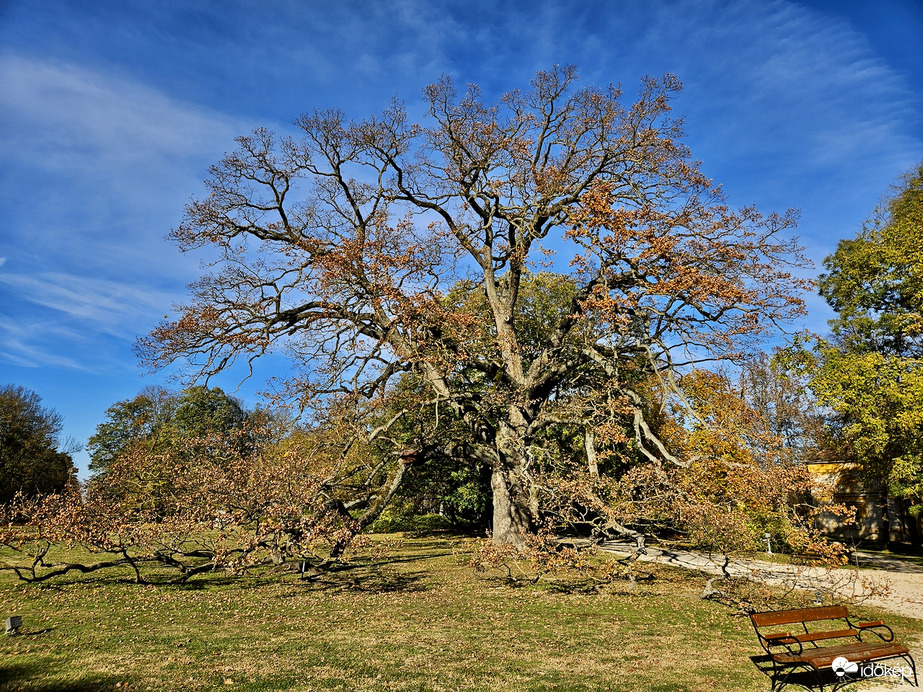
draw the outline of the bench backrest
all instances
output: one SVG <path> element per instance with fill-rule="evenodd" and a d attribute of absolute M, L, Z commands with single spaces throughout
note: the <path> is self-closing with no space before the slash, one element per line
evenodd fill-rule
<path fill-rule="evenodd" d="M 780 611 L 775 611 L 759 613 L 752 613 L 750 617 L 753 624 L 757 627 L 773 626 L 786 624 L 808 622 L 831 619 L 844 618 L 848 617 L 848 609 L 844 606 L 829 606 Z"/>

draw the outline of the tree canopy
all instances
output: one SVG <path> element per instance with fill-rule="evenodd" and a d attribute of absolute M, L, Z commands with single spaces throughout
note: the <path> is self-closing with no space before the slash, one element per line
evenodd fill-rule
<path fill-rule="evenodd" d="M 75 449 L 62 449 L 61 433 L 63 426 L 63 418 L 57 411 L 44 407 L 40 396 L 27 388 L 13 385 L 2 385 L 0 389 L 0 502 L 9 502 L 18 492 L 28 496 L 59 492 L 71 481 L 75 479 L 76 471 L 70 454 Z"/>
<path fill-rule="evenodd" d="M 96 476 L 103 474 L 113 461 L 135 444 L 144 444 L 151 453 L 161 452 L 182 442 L 229 434 L 243 425 L 248 415 L 239 402 L 219 388 L 210 388 L 200 385 L 186 389 L 179 393 L 157 386 L 146 387 L 136 397 L 113 404 L 106 412 L 106 420 L 100 423 L 87 445 L 91 460 L 90 468 Z"/>
<path fill-rule="evenodd" d="M 167 426 L 172 419 L 176 408 L 176 397 L 174 393 L 160 387 L 147 387 L 132 399 L 118 402 L 107 408 L 104 421 L 97 425 L 94 435 L 88 440 L 87 449 L 90 455 L 90 470 L 96 475 L 103 474 L 110 465 L 134 443 L 142 440 L 153 441 L 155 447 L 159 446 L 158 438 L 166 432 Z"/>
<path fill-rule="evenodd" d="M 90 494 L 102 492 L 123 502 L 132 500 L 148 508 L 166 511 L 170 495 L 175 494 L 178 469 L 190 461 L 204 462 L 226 455 L 231 448 L 239 448 L 240 454 L 245 455 L 258 443 L 255 437 L 262 434 L 260 425 L 247 425 L 253 414 L 246 412 L 238 401 L 220 389 L 200 385 L 188 388 L 179 393 L 155 386 L 145 388 L 134 398 L 115 403 L 106 410 L 106 419 L 98 425 L 87 446 L 91 458 L 90 469 L 93 473 L 89 485 Z M 115 468 L 116 472 L 112 478 L 106 478 Z M 132 468 L 126 473 L 126 465 Z"/>
<path fill-rule="evenodd" d="M 836 428 L 839 438 L 866 470 L 870 479 L 886 489 L 881 501 L 887 518 L 887 493 L 898 499 L 910 540 L 919 545 L 919 519 L 923 510 L 923 457 L 918 446 L 923 430 L 923 164 L 905 176 L 854 238 L 843 240 L 825 262 L 826 273 L 820 281 L 821 293 L 839 315 L 832 321 L 833 341 L 818 340 L 813 349 L 800 352 L 801 364 L 820 403 L 837 413 Z"/>
<path fill-rule="evenodd" d="M 855 352 L 873 352 L 904 357 L 923 358 L 923 164 L 903 177 L 902 181 L 882 203 L 855 238 L 841 240 L 836 251 L 823 261 L 826 271 L 820 282 L 821 293 L 838 315 L 831 323 L 835 335 L 846 349 Z"/>
<path fill-rule="evenodd" d="M 238 148 L 210 169 L 206 196 L 188 205 L 183 221 L 171 234 L 183 251 L 210 249 L 214 269 L 191 286 L 191 300 L 138 345 L 143 359 L 154 368 L 178 361 L 191 365 L 191 377 L 203 377 L 283 348 L 300 368 L 284 385 L 307 406 L 386 395 L 406 373 L 426 384 L 413 410 L 429 409 L 428 421 L 451 414 L 467 431 L 467 439 L 448 450 L 433 428 L 414 441 L 419 459 L 435 453 L 466 456 L 491 469 L 494 541 L 520 546 L 539 515 L 535 464 L 543 434 L 564 425 L 591 429 L 605 420 L 600 411 L 618 411 L 639 454 L 653 463 L 686 464 L 666 449 L 647 423 L 641 385 L 677 367 L 739 355 L 742 345 L 804 311 L 798 294 L 805 285 L 789 272 L 802 262 L 797 245 L 785 237 L 794 216 L 762 215 L 752 208 L 730 209 L 682 143 L 682 122 L 670 116 L 670 100 L 681 88 L 674 76 L 644 80 L 636 102 L 627 106 L 618 87 L 578 87 L 576 69 L 557 68 L 537 74 L 527 89 L 511 91 L 490 103 L 475 85 L 460 94 L 446 76 L 424 90 L 427 120 L 414 124 L 396 100 L 383 113 L 355 122 L 338 110 L 318 110 L 298 118 L 299 138 L 281 138 L 262 128 L 238 139 Z M 405 407 L 381 425 L 391 426 L 411 411 Z M 393 480 L 404 471 L 395 463 Z"/>

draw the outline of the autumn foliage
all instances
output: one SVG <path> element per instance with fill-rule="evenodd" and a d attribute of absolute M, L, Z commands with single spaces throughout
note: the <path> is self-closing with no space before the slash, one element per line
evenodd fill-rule
<path fill-rule="evenodd" d="M 620 87 L 578 87 L 576 69 L 556 67 L 492 102 L 474 85 L 461 94 L 447 77 L 425 88 L 426 118 L 413 123 L 400 101 L 368 119 L 351 120 L 338 110 L 316 110 L 297 119 L 298 137 L 279 137 L 263 128 L 237 139 L 238 148 L 211 168 L 205 195 L 190 203 L 172 236 L 183 252 L 203 252 L 211 270 L 190 286 L 188 302 L 138 344 L 142 360 L 154 369 L 180 362 L 196 380 L 280 351 L 293 359 L 291 375 L 271 383 L 274 394 L 318 418 L 310 434 L 262 449 L 164 459 L 131 451 L 106 473 L 119 485 L 135 483 L 157 465 L 171 469 L 158 517 L 144 515 L 144 505 L 119 505 L 132 527 L 112 546 L 126 558 L 176 566 L 182 576 L 213 567 L 239 569 L 283 558 L 336 557 L 349 537 L 371 522 L 415 470 L 489 479 L 492 539 L 500 552 L 550 544 L 543 529 L 582 525 L 596 537 L 665 529 L 687 533 L 694 542 L 747 546 L 766 526 L 796 545 L 791 499 L 801 491 L 797 472 L 750 436 L 761 434 L 746 407 L 711 399 L 700 409 L 738 406 L 728 431 L 712 434 L 669 409 L 681 374 L 705 362 L 738 360 L 780 324 L 803 314 L 800 249 L 788 235 L 795 216 L 730 208 L 682 142 L 682 121 L 672 116 L 670 101 L 682 86 L 672 75 L 644 80 L 634 103 L 625 104 Z M 80 510 L 103 516 L 111 507 L 95 509 L 96 487 Z M 153 532 L 142 542 L 131 531 Z"/>
<path fill-rule="evenodd" d="M 88 572 L 119 566 L 129 570 L 137 581 L 185 581 L 197 575 L 218 570 L 240 573 L 255 567 L 295 563 L 313 569 L 343 556 L 353 538 L 376 518 L 390 497 L 388 479 L 382 471 L 389 461 L 375 458 L 363 441 L 331 429 L 306 431 L 258 448 L 241 444 L 238 436 L 270 438 L 270 431 L 242 428 L 233 435 L 186 439 L 183 448 L 153 456 L 145 445 L 134 445 L 109 464 L 106 474 L 92 484 L 85 496 L 75 484 L 62 493 L 33 498 L 20 497 L 5 507 L 0 542 L 21 555 L 17 565 L 7 567 L 27 581 L 41 581 L 73 571 Z M 94 559 L 71 562 L 60 561 L 56 547 L 79 548 L 98 556 Z M 151 495 L 149 485 L 152 476 L 162 482 L 164 469 L 169 470 L 169 491 Z M 132 492 L 141 484 L 149 492 Z M 401 473 L 408 463 L 397 462 Z"/>
<path fill-rule="evenodd" d="M 351 120 L 337 110 L 317 110 L 298 119 L 299 138 L 279 138 L 263 128 L 238 139 L 238 149 L 211 168 L 206 195 L 187 206 L 184 220 L 171 234 L 183 251 L 207 251 L 214 270 L 192 285 L 189 303 L 140 343 L 141 356 L 154 368 L 181 361 L 199 378 L 282 349 L 293 357 L 296 369 L 276 390 L 312 407 L 332 396 L 387 397 L 408 373 L 426 384 L 426 420 L 450 414 L 467 428 L 467 443 L 429 455 L 431 459 L 459 454 L 491 471 L 493 540 L 520 546 L 540 521 L 533 461 L 544 440 L 572 427 L 592 428 L 595 411 L 567 404 L 608 382 L 630 414 L 628 433 L 644 457 L 676 463 L 648 424 L 639 382 L 698 361 L 738 356 L 744 344 L 802 312 L 801 282 L 791 271 L 803 262 L 787 233 L 794 217 L 730 209 L 682 143 L 682 122 L 670 116 L 670 99 L 682 87 L 673 76 L 644 80 L 635 103 L 625 105 L 619 87 L 578 87 L 575 68 L 557 68 L 537 74 L 528 89 L 512 91 L 490 103 L 474 85 L 461 94 L 447 77 L 424 89 L 427 118 L 415 124 L 399 101 L 366 120 Z"/>

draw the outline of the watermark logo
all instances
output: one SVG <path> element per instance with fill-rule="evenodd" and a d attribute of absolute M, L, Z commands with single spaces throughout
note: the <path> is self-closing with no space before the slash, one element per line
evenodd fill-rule
<path fill-rule="evenodd" d="M 858 664 L 855 662 L 851 662 L 844 657 L 838 657 L 833 660 L 831 667 L 838 677 L 842 677 L 847 673 L 854 673 L 858 672 L 859 668 Z"/>
<path fill-rule="evenodd" d="M 837 657 L 832 661 L 831 668 L 838 677 L 843 678 L 850 674 L 858 673 L 861 678 L 870 678 L 893 677 L 900 678 L 904 681 L 912 679 L 912 669 L 907 666 L 890 666 L 880 662 L 868 663 L 860 665 L 856 662 L 852 662 L 844 657 Z"/>

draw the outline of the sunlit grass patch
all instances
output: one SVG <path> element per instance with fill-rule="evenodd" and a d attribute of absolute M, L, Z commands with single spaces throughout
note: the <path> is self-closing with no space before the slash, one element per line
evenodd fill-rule
<path fill-rule="evenodd" d="M 341 569 L 303 579 L 297 571 L 270 571 L 237 579 L 216 575 L 182 586 L 142 586 L 114 579 L 63 578 L 48 586 L 21 585 L 8 574 L 2 575 L 1 612 L 23 615 L 24 635 L 0 640 L 0 690 L 96 689 L 207 690 L 609 690 L 764 690 L 768 683 L 748 659 L 759 652 L 749 622 L 721 605 L 700 600 L 701 577 L 655 565 L 656 578 L 642 583 L 616 582 L 597 592 L 563 592 L 540 585 L 513 588 L 476 575 L 466 564 L 468 539 L 432 536 L 391 541 L 390 556 L 373 558 L 371 552 Z M 913 622 L 901 621 L 898 635 L 904 638 Z"/>

